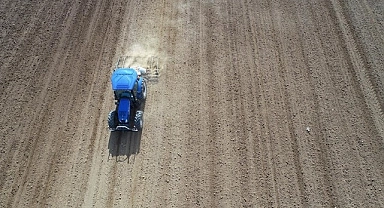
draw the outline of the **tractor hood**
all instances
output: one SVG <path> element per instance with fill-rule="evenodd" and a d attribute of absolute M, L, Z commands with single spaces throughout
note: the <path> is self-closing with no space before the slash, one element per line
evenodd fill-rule
<path fill-rule="evenodd" d="M 135 69 L 129 68 L 121 68 L 117 69 L 113 72 L 111 80 L 112 84 L 112 89 L 115 90 L 132 90 L 137 79 L 137 73 Z"/>
<path fill-rule="evenodd" d="M 124 99 L 120 99 L 118 107 L 118 118 L 119 122 L 123 124 L 127 124 L 130 116 L 130 100 L 126 98 L 122 98 Z"/>

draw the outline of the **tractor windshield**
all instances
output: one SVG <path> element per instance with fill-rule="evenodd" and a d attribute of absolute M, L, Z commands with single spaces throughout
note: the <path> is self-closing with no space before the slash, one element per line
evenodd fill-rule
<path fill-rule="evenodd" d="M 116 99 L 127 98 L 133 98 L 132 91 L 130 90 L 115 90 L 115 95 Z"/>

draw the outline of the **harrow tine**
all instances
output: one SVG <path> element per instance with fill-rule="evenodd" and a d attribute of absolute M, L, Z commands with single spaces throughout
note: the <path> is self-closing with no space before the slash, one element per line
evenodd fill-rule
<path fill-rule="evenodd" d="M 150 59 L 150 64 L 149 68 L 152 69 L 153 67 L 153 63 L 154 57 L 152 55 Z"/>
<path fill-rule="evenodd" d="M 125 63 L 127 56 L 124 56 L 123 61 L 122 67 L 126 66 L 125 65 Z"/>
<path fill-rule="evenodd" d="M 121 58 L 120 56 L 115 66 L 115 68 L 118 68 Z"/>
<path fill-rule="evenodd" d="M 116 68 L 121 68 L 125 66 L 125 63 L 127 56 L 123 56 L 119 57 L 119 58 L 116 64 L 115 68 L 118 69 Z"/>

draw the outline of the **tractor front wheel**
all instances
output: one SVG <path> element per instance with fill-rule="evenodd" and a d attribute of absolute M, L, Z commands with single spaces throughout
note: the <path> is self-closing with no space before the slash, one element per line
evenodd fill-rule
<path fill-rule="evenodd" d="M 142 99 L 143 101 L 146 100 L 147 94 L 147 85 L 145 80 L 143 80 L 142 85 Z"/>

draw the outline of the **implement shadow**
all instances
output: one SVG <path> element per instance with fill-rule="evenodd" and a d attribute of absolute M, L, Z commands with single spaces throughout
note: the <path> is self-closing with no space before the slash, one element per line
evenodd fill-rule
<path fill-rule="evenodd" d="M 136 155 L 140 152 L 140 148 L 142 131 L 141 130 L 137 132 L 125 131 L 115 131 L 110 133 L 109 143 L 108 145 L 109 153 L 108 160 L 115 158 L 117 162 L 122 162 L 127 161 L 129 164 L 131 156 L 133 156 L 133 163 Z"/>

